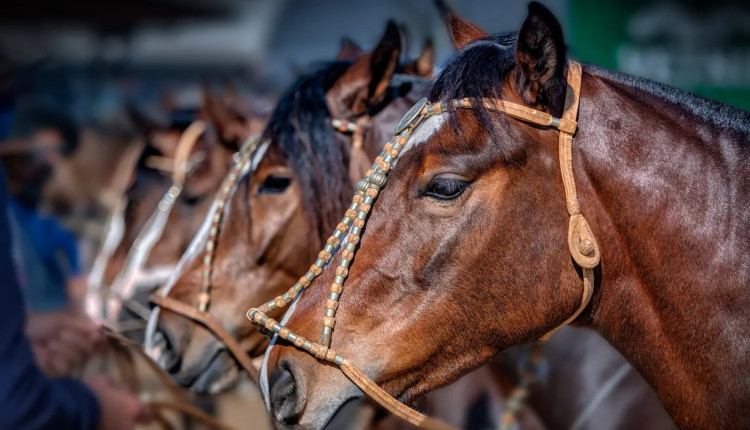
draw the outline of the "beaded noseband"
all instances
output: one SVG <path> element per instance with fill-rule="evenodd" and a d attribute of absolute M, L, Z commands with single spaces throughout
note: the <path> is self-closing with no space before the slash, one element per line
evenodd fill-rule
<path fill-rule="evenodd" d="M 432 104 L 426 99 L 422 99 L 408 111 L 396 128 L 394 137 L 385 146 L 362 180 L 358 181 L 351 205 L 311 267 L 287 292 L 257 308 L 248 309 L 247 316 L 254 324 L 275 334 L 317 358 L 337 365 L 346 376 L 367 395 L 392 413 L 420 428 L 431 429 L 451 429 L 441 421 L 427 417 L 396 400 L 353 364 L 329 348 L 340 296 L 369 213 L 376 198 L 386 183 L 388 173 L 413 132 L 426 117 L 442 114 L 450 109 L 473 109 L 479 106 L 537 126 L 557 129 L 559 133 L 559 157 L 566 198 L 566 207 L 569 213 L 568 240 L 569 250 L 575 262 L 583 269 L 583 291 L 580 305 L 572 315 L 557 328 L 574 321 L 588 305 L 593 291 L 594 269 L 600 261 L 599 247 L 587 222 L 580 211 L 572 168 L 571 144 L 576 129 L 581 77 L 581 64 L 570 61 L 568 65 L 566 98 L 562 118 L 557 118 L 547 113 L 503 100 L 487 98 L 464 98 Z M 268 316 L 269 311 L 287 306 L 319 276 L 339 247 L 343 248 L 326 304 L 319 343 L 308 340 Z M 541 338 L 546 339 L 556 328 Z"/>

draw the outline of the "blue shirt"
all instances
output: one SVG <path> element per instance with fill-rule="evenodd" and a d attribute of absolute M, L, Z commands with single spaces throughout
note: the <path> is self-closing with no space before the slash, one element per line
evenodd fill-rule
<path fill-rule="evenodd" d="M 22 286 L 30 309 L 37 311 L 51 311 L 63 309 L 67 303 L 67 281 L 70 276 L 80 273 L 77 245 L 74 236 L 66 230 L 56 221 L 22 205 L 11 199 L 10 204 L 11 213 L 13 217 L 14 237 L 19 250 L 20 267 Z"/>
<path fill-rule="evenodd" d="M 100 410 L 98 401 L 91 391 L 80 382 L 72 379 L 51 379 L 46 377 L 35 364 L 30 345 L 24 334 L 25 316 L 25 308 L 23 296 L 18 283 L 11 255 L 11 238 L 8 223 L 8 199 L 4 173 L 0 166 L 0 430 L 93 430 L 98 426 Z"/>

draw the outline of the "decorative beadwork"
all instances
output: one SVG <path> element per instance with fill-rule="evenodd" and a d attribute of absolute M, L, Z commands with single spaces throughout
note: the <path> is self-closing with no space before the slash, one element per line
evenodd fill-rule
<path fill-rule="evenodd" d="M 380 154 L 374 161 L 366 176 L 355 184 L 356 193 L 352 199 L 352 203 L 334 232 L 327 240 L 325 248 L 318 254 L 318 258 L 303 278 L 288 292 L 268 302 L 259 308 L 248 310 L 248 318 L 256 324 L 278 334 L 284 339 L 290 340 L 298 347 L 308 351 L 317 358 L 340 364 L 344 359 L 329 350 L 332 332 L 335 325 L 335 314 L 338 309 L 338 301 L 343 291 L 343 285 L 349 273 L 348 268 L 355 255 L 368 214 L 372 207 L 372 203 L 386 183 L 387 176 L 392 164 L 407 141 L 412 131 L 424 114 L 424 108 L 430 104 L 424 99 L 418 109 L 413 108 L 405 117 L 399 126 L 398 135 L 386 144 Z M 327 300 L 319 343 L 313 343 L 290 331 L 275 330 L 276 323 L 266 315 L 268 311 L 286 306 L 293 298 L 310 285 L 312 281 L 322 273 L 322 269 L 329 263 L 335 249 L 343 243 L 344 247 L 334 279 L 330 287 L 329 299 Z M 340 241 L 345 233 L 349 233 L 344 242 Z M 334 123 L 335 127 L 342 124 Z M 408 115 L 413 118 L 407 120 Z"/>
<path fill-rule="evenodd" d="M 224 210 L 231 191 L 240 177 L 242 171 L 250 161 L 252 155 L 257 148 L 259 141 L 258 136 L 253 136 L 241 149 L 234 165 L 223 181 L 219 191 L 216 197 L 216 211 L 213 217 L 206 244 L 201 277 L 201 290 L 198 301 L 198 309 L 203 312 L 207 312 L 210 302 L 211 279 L 213 267 L 214 255 L 217 241 L 224 214 Z"/>

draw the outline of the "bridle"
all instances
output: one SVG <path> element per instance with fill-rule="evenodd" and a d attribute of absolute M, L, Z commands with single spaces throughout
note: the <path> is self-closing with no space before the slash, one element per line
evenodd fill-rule
<path fill-rule="evenodd" d="M 211 281 L 213 272 L 214 255 L 223 219 L 225 206 L 238 180 L 243 177 L 243 173 L 248 167 L 260 144 L 259 136 L 252 137 L 244 144 L 238 153 L 236 163 L 225 179 L 215 198 L 216 209 L 212 216 L 202 262 L 201 277 L 201 289 L 199 294 L 197 307 L 194 308 L 184 303 L 168 297 L 169 290 L 162 290 L 161 295 L 155 295 L 151 297 L 151 302 L 156 306 L 148 319 L 154 321 L 146 332 L 153 333 L 158 317 L 158 308 L 163 308 L 190 320 L 206 328 L 223 343 L 252 380 L 257 383 L 258 379 L 258 370 L 234 338 L 208 311 L 210 304 Z M 357 165 L 357 156 L 363 154 L 364 136 L 371 120 L 370 116 L 364 115 L 353 121 L 338 119 L 333 119 L 330 124 L 338 132 L 352 135 L 352 154 L 350 158 L 350 173 L 354 169 L 360 169 Z M 153 334 L 147 334 L 147 339 L 151 338 Z M 355 155 L 359 150 L 360 154 Z"/>
<path fill-rule="evenodd" d="M 351 120 L 335 118 L 330 121 L 333 129 L 343 134 L 351 135 L 351 147 L 349 163 L 349 177 L 354 181 L 364 175 L 371 162 L 364 149 L 364 143 L 365 133 L 371 125 L 372 117 L 366 114 L 357 118 L 353 121 Z"/>
<path fill-rule="evenodd" d="M 120 303 L 142 318 L 147 316 L 148 310 L 137 302 L 130 299 L 131 290 L 141 285 L 152 285 L 165 277 L 156 273 L 144 272 L 143 267 L 150 251 L 161 236 L 171 209 L 181 193 L 187 177 L 202 160 L 201 155 L 191 156 L 195 144 L 206 129 L 206 125 L 203 121 L 197 120 L 190 124 L 180 136 L 174 158 L 152 156 L 145 161 L 149 168 L 170 173 L 172 184 L 162 197 L 155 210 L 137 236 L 126 257 L 125 262 L 109 289 L 104 311 L 109 319 L 115 318 L 107 308 L 113 307 L 115 303 Z M 93 279 L 92 286 L 101 290 L 101 279 L 106 265 L 120 238 L 110 238 L 108 234 L 96 260 L 100 263 L 91 274 L 99 279 Z M 122 215 L 126 202 L 121 198 L 116 206 L 109 227 L 116 227 L 117 217 Z"/>
<path fill-rule="evenodd" d="M 544 341 L 558 328 L 575 320 L 588 305 L 593 292 L 594 269 L 600 262 L 599 247 L 586 219 L 581 214 L 573 176 L 571 151 L 573 136 L 576 132 L 581 80 L 581 65 L 570 60 L 567 70 L 567 83 L 565 103 L 562 117 L 557 118 L 545 112 L 500 99 L 486 98 L 466 98 L 434 103 L 422 99 L 408 111 L 396 128 L 395 135 L 385 146 L 362 180 L 357 183 L 356 192 L 349 208 L 313 264 L 304 276 L 283 294 L 257 308 L 250 308 L 247 313 L 248 319 L 262 329 L 270 331 L 317 358 L 336 365 L 357 387 L 387 410 L 418 427 L 426 429 L 451 429 L 443 422 L 428 417 L 401 403 L 381 388 L 356 366 L 330 348 L 331 339 L 340 296 L 369 213 L 376 198 L 385 185 L 388 173 L 413 132 L 425 118 L 445 113 L 450 109 L 473 109 L 480 106 L 530 124 L 557 130 L 559 135 L 559 160 L 566 198 L 566 206 L 569 216 L 567 240 L 570 254 L 583 271 L 583 289 L 581 303 L 574 313 L 559 326 L 542 337 Z M 287 306 L 319 276 L 339 247 L 343 247 L 340 259 L 326 304 L 319 341 L 315 342 L 302 337 L 268 316 L 271 311 Z"/>
<path fill-rule="evenodd" d="M 208 311 L 210 303 L 211 279 L 213 268 L 214 254 L 224 213 L 224 209 L 237 183 L 252 167 L 253 157 L 261 146 L 265 147 L 267 143 L 260 144 L 260 136 L 256 134 L 247 139 L 235 155 L 235 163 L 222 182 L 221 186 L 215 196 L 213 213 L 209 215 L 211 219 L 202 262 L 201 281 L 201 288 L 198 298 L 198 303 L 195 307 L 168 297 L 170 291 L 173 284 L 168 284 L 157 294 L 151 296 L 151 301 L 155 306 L 148 319 L 146 338 L 147 349 L 153 349 L 152 341 L 159 315 L 160 308 L 166 309 L 174 313 L 190 320 L 206 328 L 224 344 L 240 365 L 255 383 L 258 379 L 258 372 L 247 354 L 229 332 Z"/>

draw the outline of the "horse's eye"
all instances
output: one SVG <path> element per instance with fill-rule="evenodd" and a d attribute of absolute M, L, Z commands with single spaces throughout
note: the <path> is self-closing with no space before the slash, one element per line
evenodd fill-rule
<path fill-rule="evenodd" d="M 289 177 L 269 175 L 263 182 L 259 187 L 258 192 L 260 194 L 280 194 L 286 191 L 291 183 L 291 179 Z"/>
<path fill-rule="evenodd" d="M 470 182 L 455 178 L 444 178 L 438 177 L 433 180 L 425 190 L 424 195 L 441 200 L 453 200 L 462 194 L 468 186 Z"/>
<path fill-rule="evenodd" d="M 210 194 L 195 194 L 183 193 L 182 197 L 182 201 L 188 206 L 196 206 L 207 198 Z"/>

